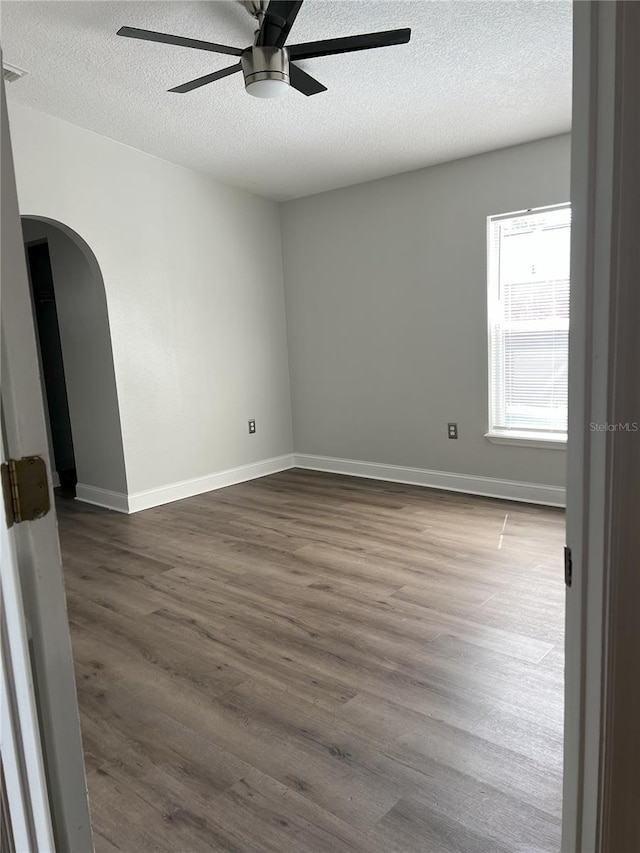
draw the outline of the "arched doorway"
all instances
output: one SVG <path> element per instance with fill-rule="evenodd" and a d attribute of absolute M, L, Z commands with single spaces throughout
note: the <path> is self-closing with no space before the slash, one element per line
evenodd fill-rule
<path fill-rule="evenodd" d="M 48 428 L 54 485 L 58 483 L 68 492 L 74 492 L 79 499 L 95 503 L 114 503 L 107 497 L 114 494 L 125 496 L 127 492 L 125 463 L 108 313 L 103 279 L 97 260 L 89 246 L 76 232 L 59 222 L 42 217 L 28 215 L 22 217 L 23 236 L 32 289 L 36 327 L 38 334 L 45 405 L 49 418 Z"/>

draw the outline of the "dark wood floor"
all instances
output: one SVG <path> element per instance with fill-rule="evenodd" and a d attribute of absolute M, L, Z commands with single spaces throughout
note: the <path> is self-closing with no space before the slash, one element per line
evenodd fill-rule
<path fill-rule="evenodd" d="M 529 853 L 558 851 L 561 804 L 564 596 L 561 560 L 565 518 L 560 511 L 311 472 L 291 471 L 126 517 L 68 500 L 58 506 L 96 851 L 195 853 Z"/>

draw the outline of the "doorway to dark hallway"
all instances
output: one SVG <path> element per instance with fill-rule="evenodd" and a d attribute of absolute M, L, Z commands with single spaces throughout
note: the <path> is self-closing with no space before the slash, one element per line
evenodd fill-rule
<path fill-rule="evenodd" d="M 52 269 L 47 239 L 25 244 L 28 271 L 33 301 L 41 372 L 44 386 L 48 433 L 54 478 L 54 485 L 60 486 L 66 494 L 75 494 L 77 476 L 68 399 Z"/>
<path fill-rule="evenodd" d="M 121 424 L 106 291 L 100 265 L 92 249 L 80 235 L 62 222 L 32 215 L 22 217 L 22 233 L 31 287 L 34 322 L 38 337 L 41 381 L 53 485 L 62 487 L 65 495 L 90 503 L 109 504 L 114 496 L 125 506 L 127 490 L 122 428 Z"/>

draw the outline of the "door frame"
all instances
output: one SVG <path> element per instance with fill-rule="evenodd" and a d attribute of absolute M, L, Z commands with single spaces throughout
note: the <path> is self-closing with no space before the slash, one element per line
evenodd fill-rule
<path fill-rule="evenodd" d="M 637 611 L 640 589 L 637 567 L 640 563 L 640 433 L 632 429 L 640 420 L 640 349 L 638 345 L 640 260 L 640 172 L 638 166 L 640 135 L 637 106 L 640 99 L 640 3 L 577 0 L 574 4 L 574 59 L 572 147 L 572 228 L 567 507 L 567 542 L 572 558 L 572 582 L 566 597 L 565 756 L 562 851 L 566 853 L 615 853 L 640 849 L 640 776 L 637 757 L 640 752 L 640 689 L 636 680 L 640 665 L 640 619 Z M 620 424 L 630 424 L 630 432 L 616 428 Z"/>

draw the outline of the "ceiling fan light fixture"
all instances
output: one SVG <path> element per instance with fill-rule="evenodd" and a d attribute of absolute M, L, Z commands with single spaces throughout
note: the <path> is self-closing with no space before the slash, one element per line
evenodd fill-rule
<path fill-rule="evenodd" d="M 290 87 L 289 82 L 279 78 L 266 78 L 262 79 L 255 79 L 245 82 L 246 92 L 255 97 L 263 99 L 267 99 L 280 98 L 288 94 Z"/>
<path fill-rule="evenodd" d="M 290 88 L 289 65 L 289 58 L 287 48 L 280 48 L 253 46 L 242 53 L 241 62 L 247 93 L 259 98 L 278 98 L 286 95 Z"/>

